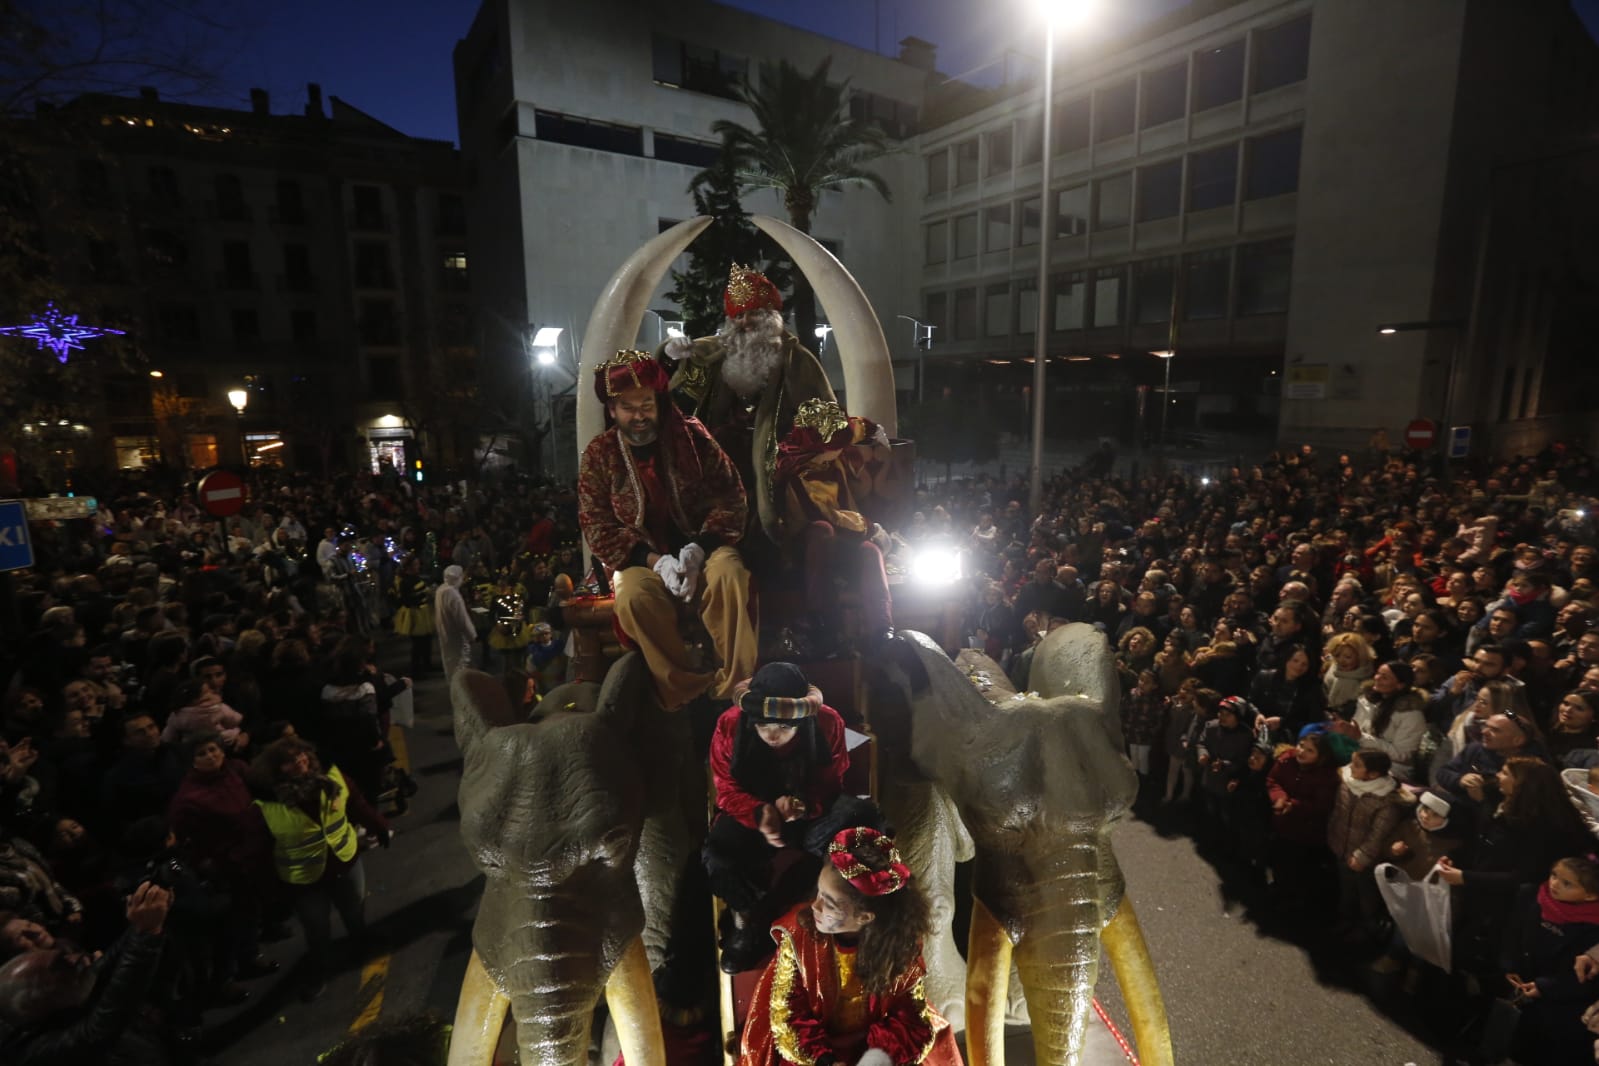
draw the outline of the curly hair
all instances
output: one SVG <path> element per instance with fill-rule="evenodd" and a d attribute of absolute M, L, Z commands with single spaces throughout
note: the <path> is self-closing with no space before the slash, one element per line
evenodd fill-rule
<path fill-rule="evenodd" d="M 864 988 L 870 994 L 885 994 L 893 984 L 918 958 L 924 937 L 931 931 L 930 907 L 914 877 L 898 890 L 879 896 L 866 896 L 845 880 L 843 891 L 856 908 L 870 913 L 874 918 L 861 929 L 857 954 L 857 970 Z M 856 859 L 875 872 L 888 866 L 888 855 L 874 848 L 860 848 L 854 854 Z"/>
<path fill-rule="evenodd" d="M 1118 650 L 1122 652 L 1128 652 L 1134 636 L 1141 635 L 1147 639 L 1151 647 L 1158 647 L 1153 632 L 1145 626 L 1133 626 L 1122 637 L 1118 644 Z"/>
<path fill-rule="evenodd" d="M 1360 666 L 1374 664 L 1375 654 L 1370 645 L 1361 634 L 1354 632 L 1342 632 L 1336 634 L 1329 639 L 1323 652 L 1328 662 L 1336 663 L 1337 653 L 1345 647 L 1352 647 L 1356 650 Z"/>

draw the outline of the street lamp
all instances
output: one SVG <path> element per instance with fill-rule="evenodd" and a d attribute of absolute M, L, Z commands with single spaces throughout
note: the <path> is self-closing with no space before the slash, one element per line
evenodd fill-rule
<path fill-rule="evenodd" d="M 248 452 L 242 420 L 249 398 L 248 390 L 244 388 L 234 388 L 227 391 L 227 399 L 236 411 L 236 423 L 240 445 L 240 452 L 246 472 L 250 465 Z"/>
<path fill-rule="evenodd" d="M 1042 88 L 1039 255 L 1037 276 L 1038 314 L 1036 326 L 1033 381 L 1032 440 L 1029 498 L 1030 513 L 1035 516 L 1041 513 L 1043 484 L 1042 471 L 1045 424 L 1045 400 L 1048 332 L 1050 313 L 1048 281 L 1050 241 L 1054 227 L 1050 201 L 1052 194 L 1052 162 L 1053 78 L 1055 31 L 1057 27 L 1080 24 L 1097 5 L 1097 0 L 1034 0 L 1045 16 L 1044 75 Z"/>
<path fill-rule="evenodd" d="M 1456 374 L 1466 321 L 1459 318 L 1414 321 L 1380 324 L 1377 328 L 1378 335 L 1389 336 L 1409 332 L 1427 332 L 1446 329 L 1456 331 L 1456 340 L 1451 346 L 1446 373 L 1445 390 L 1441 416 L 1439 420 L 1439 433 L 1444 439 L 1441 450 L 1441 468 L 1446 484 L 1450 477 L 1449 450 L 1452 445 L 1452 422 Z"/>
<path fill-rule="evenodd" d="M 1163 463 L 1166 449 L 1168 412 L 1171 401 L 1170 393 L 1171 367 L 1173 359 L 1176 354 L 1174 350 L 1158 350 L 1150 353 L 1164 361 L 1164 382 L 1162 390 L 1161 422 L 1159 443 Z"/>
<path fill-rule="evenodd" d="M 532 353 L 537 363 L 542 366 L 553 366 L 557 360 L 557 348 L 560 336 L 564 331 L 562 327 L 537 327 L 531 345 Z"/>

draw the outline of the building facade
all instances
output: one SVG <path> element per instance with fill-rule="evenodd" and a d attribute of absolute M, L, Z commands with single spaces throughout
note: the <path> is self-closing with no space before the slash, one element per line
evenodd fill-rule
<path fill-rule="evenodd" d="M 87 319 L 127 331 L 123 365 L 100 367 L 98 388 L 81 417 L 96 430 L 81 463 L 134 469 L 159 461 L 185 466 L 288 464 L 317 471 L 389 462 L 415 476 L 422 458 L 452 464 L 470 461 L 476 338 L 467 273 L 464 187 L 452 145 L 407 137 L 312 85 L 301 114 L 272 114 L 266 92 L 254 90 L 249 112 L 164 102 L 148 91 L 135 98 L 86 96 L 15 125 L 29 162 L 28 200 L 40 226 L 53 286 Z M 243 412 L 228 399 L 243 389 Z"/>
<path fill-rule="evenodd" d="M 1235 433 L 1355 448 L 1382 428 L 1394 439 L 1415 418 L 1477 425 L 1479 439 L 1503 421 L 1537 419 L 1558 394 L 1537 385 L 1556 296 L 1570 307 L 1580 270 L 1554 285 L 1547 255 L 1507 269 L 1491 248 L 1529 257 L 1572 227 L 1549 212 L 1521 210 L 1490 233 L 1483 219 L 1515 211 L 1527 183 L 1579 186 L 1529 163 L 1594 126 L 1595 47 L 1562 0 L 1411 0 L 1199 0 L 1120 39 L 1079 48 L 1057 42 L 1051 190 L 1040 195 L 1041 105 L 1037 77 L 986 90 L 931 75 L 932 47 L 910 39 L 893 60 L 702 0 L 545 5 L 525 0 L 487 0 L 456 54 L 458 114 L 472 193 L 474 257 L 493 271 L 480 293 L 502 332 L 497 351 L 485 328 L 485 359 L 511 396 L 538 388 L 521 340 L 530 326 L 559 325 L 566 340 L 564 390 L 596 294 L 627 253 L 691 209 L 685 183 L 712 156 L 715 119 L 750 120 L 727 86 L 779 57 L 808 69 L 825 56 L 904 147 L 880 164 L 894 201 L 861 190 L 829 195 L 814 227 L 862 282 L 888 332 L 906 397 L 947 391 L 999 427 L 1026 425 L 1039 307 L 1038 240 L 1050 228 L 1046 316 L 1051 433 L 1132 440 Z M 935 327 L 931 352 L 917 352 L 903 314 Z M 750 210 L 781 215 L 771 196 L 750 195 Z M 658 340 L 659 321 L 647 320 L 640 343 Z M 1489 274 L 1509 269 L 1517 284 L 1490 284 Z"/>

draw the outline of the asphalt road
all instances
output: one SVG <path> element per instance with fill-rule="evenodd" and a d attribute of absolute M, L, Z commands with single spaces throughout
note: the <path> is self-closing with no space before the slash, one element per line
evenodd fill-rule
<path fill-rule="evenodd" d="M 1277 931 L 1235 907 L 1225 907 L 1217 876 L 1185 836 L 1163 835 L 1157 824 L 1134 818 L 1120 828 L 1114 842 L 1161 980 L 1178 1064 L 1182 1066 L 1275 1066 L 1285 1062 L 1347 1066 L 1433 1066 L 1447 1060 L 1351 986 L 1364 978 L 1337 945 L 1320 945 L 1315 936 L 1331 919 Z M 267 947 L 268 955 L 284 961 L 285 975 L 252 983 L 252 1000 L 231 1012 L 208 1014 L 207 1061 L 228 1066 L 307 1066 L 345 1034 L 376 1019 L 428 1008 L 449 1019 L 470 950 L 470 925 L 482 884 L 458 842 L 455 796 L 460 770 L 443 683 L 433 678 L 418 685 L 418 722 L 406 735 L 409 759 L 421 788 L 408 813 L 397 820 L 393 849 L 366 852 L 369 920 L 388 951 L 367 961 L 350 959 L 318 1001 L 304 1005 L 295 995 L 290 967 L 303 948 L 298 938 Z M 1091 1030 L 1084 1066 L 1125 1062 L 1104 1028 Z M 1126 1015 L 1107 964 L 1102 964 L 1099 997 L 1114 1022 L 1128 1032 Z M 1034 1061 L 1026 1032 L 1011 1034 L 1007 1063 L 1028 1066 Z"/>

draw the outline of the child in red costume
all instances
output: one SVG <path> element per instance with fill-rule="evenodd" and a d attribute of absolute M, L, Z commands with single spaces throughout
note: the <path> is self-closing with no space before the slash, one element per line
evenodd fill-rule
<path fill-rule="evenodd" d="M 849 763 L 843 721 L 793 663 L 769 663 L 736 689 L 737 703 L 720 715 L 711 744 L 710 759 L 716 791 L 717 812 L 707 835 L 703 855 L 712 890 L 732 910 L 735 931 L 723 944 L 723 968 L 732 973 L 756 967 L 772 947 L 763 934 L 768 922 L 798 896 L 775 902 L 766 898 L 771 884 L 771 861 L 777 849 L 796 846 L 820 859 L 836 831 L 848 825 L 876 823 L 879 819 L 870 803 L 843 794 L 843 779 Z"/>
<path fill-rule="evenodd" d="M 904 1064 L 960 1066 L 962 1060 L 947 1021 L 926 1001 L 922 987 L 926 969 L 920 946 L 929 929 L 929 906 L 889 838 L 865 826 L 838 832 L 818 880 L 816 900 L 789 911 L 771 930 L 778 951 L 760 980 L 741 1039 L 739 1066 L 900 1066 Z"/>

